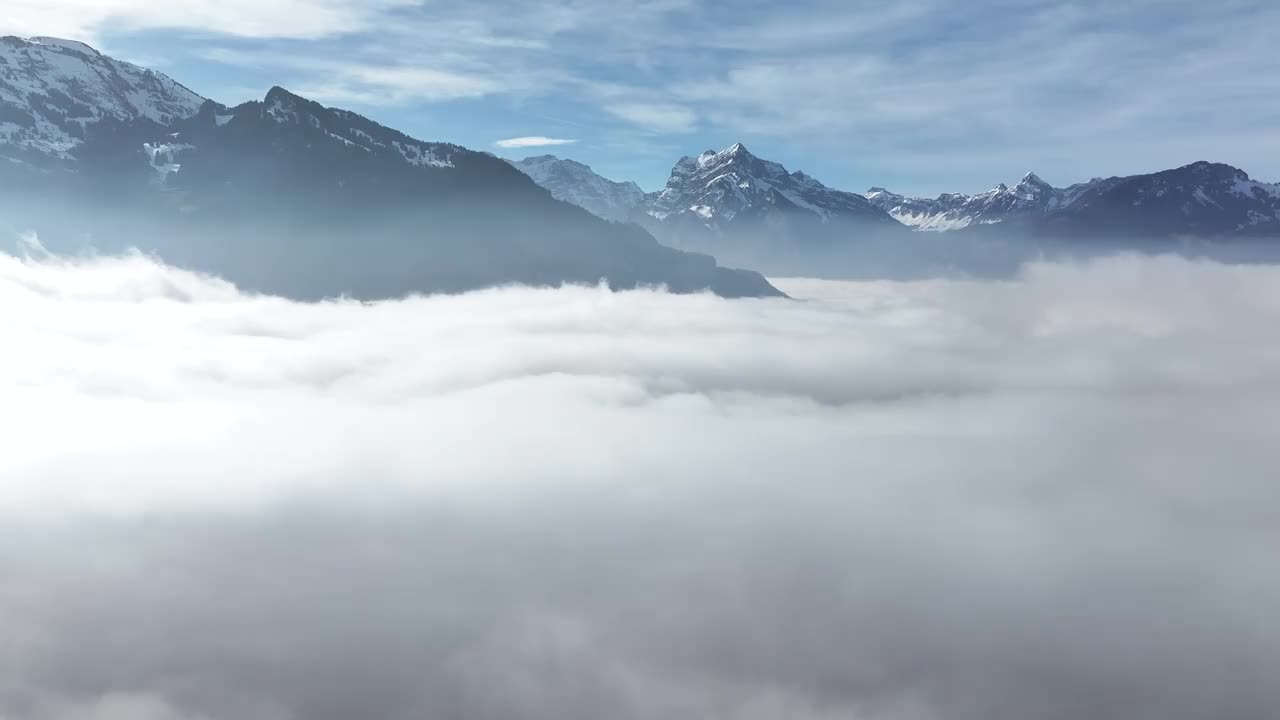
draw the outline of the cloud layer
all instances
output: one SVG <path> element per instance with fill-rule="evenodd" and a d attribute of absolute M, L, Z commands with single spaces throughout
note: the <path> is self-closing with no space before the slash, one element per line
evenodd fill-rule
<path fill-rule="evenodd" d="M 510 149 L 543 147 L 552 146 L 559 146 L 573 144 L 578 141 L 571 139 L 553 138 L 541 136 L 525 136 L 500 140 L 493 143 L 498 147 Z"/>
<path fill-rule="evenodd" d="M 1136 258 L 1031 267 L 1015 282 L 781 283 L 797 300 L 739 301 L 593 288 L 507 289 L 396 302 L 301 304 L 243 294 L 225 283 L 164 267 L 142 257 L 35 261 L 0 256 L 0 438 L 0 717 L 188 720 L 318 718 L 861 718 L 877 720 L 1262 717 L 1279 704 L 1280 494 L 1274 429 L 1280 404 L 1280 269 Z"/>

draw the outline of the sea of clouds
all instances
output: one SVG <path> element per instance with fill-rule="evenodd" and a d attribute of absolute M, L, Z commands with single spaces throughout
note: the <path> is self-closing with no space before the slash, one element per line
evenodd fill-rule
<path fill-rule="evenodd" d="M 368 304 L 349 301 L 304 304 L 258 295 L 139 256 L 71 260 L 0 255 L 0 719 L 9 720 L 685 719 L 1027 720 L 1265 718 L 1280 705 L 1280 268 L 1137 257 L 1030 266 L 1014 281 L 778 282 L 795 300 L 736 300 L 590 287 L 514 288 Z"/>

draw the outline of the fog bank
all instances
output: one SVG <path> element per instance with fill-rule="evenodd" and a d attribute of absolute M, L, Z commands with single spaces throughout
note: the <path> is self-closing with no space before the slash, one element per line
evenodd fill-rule
<path fill-rule="evenodd" d="M 1280 268 L 1139 257 L 1029 266 L 1012 281 L 837 282 L 780 279 L 775 285 L 796 299 L 739 300 L 591 287 L 513 288 L 376 303 L 299 303 L 257 295 L 138 256 L 77 260 L 0 258 L 0 718 L 47 720 L 254 720 L 380 718 L 766 718 L 890 720 L 1264 718 L 1280 706 L 1280 485 Z"/>

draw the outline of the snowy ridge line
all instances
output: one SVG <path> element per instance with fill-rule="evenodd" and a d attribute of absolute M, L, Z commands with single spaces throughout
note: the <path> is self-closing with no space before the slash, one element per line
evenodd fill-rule
<path fill-rule="evenodd" d="M 696 157 L 684 157 L 675 165 L 665 188 L 652 197 L 645 207 L 646 214 L 661 222 L 684 216 L 712 227 L 750 215 L 764 217 L 779 214 L 807 214 L 824 223 L 840 219 L 879 221 L 888 218 L 863 196 L 830 188 L 802 172 L 790 172 L 781 164 L 756 157 L 740 142 L 720 151 L 709 150 Z"/>

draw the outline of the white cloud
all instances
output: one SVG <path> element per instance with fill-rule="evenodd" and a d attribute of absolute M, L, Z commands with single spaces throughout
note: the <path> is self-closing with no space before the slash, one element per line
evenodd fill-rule
<path fill-rule="evenodd" d="M 376 0 L 354 3 L 343 0 L 188 0 L 180 3 L 158 2 L 151 0 L 7 0 L 0 14 L 0 32 L 21 35 L 48 35 L 91 41 L 108 30 L 184 29 L 262 38 L 315 38 L 370 29 L 388 10 L 416 5 L 417 0 Z"/>
<path fill-rule="evenodd" d="M 690 132 L 696 127 L 697 115 L 685 106 L 667 103 L 639 102 L 623 102 L 604 105 L 604 109 L 613 115 L 643 128 L 659 132 L 680 133 Z"/>
<path fill-rule="evenodd" d="M 327 102 L 372 105 L 399 105 L 414 102 L 437 102 L 481 97 L 503 91 L 503 87 L 494 79 L 482 76 L 424 68 L 352 64 L 332 66 L 332 73 L 316 73 L 311 81 L 299 88 L 299 93 L 306 97 Z"/>
<path fill-rule="evenodd" d="M 559 146 L 573 144 L 578 141 L 574 139 L 569 139 L 553 138 L 541 136 L 528 136 L 499 140 L 494 143 L 496 146 L 504 148 L 524 148 L 554 146 Z"/>
<path fill-rule="evenodd" d="M 716 34 L 732 46 L 746 49 L 744 38 L 759 37 L 761 45 L 716 67 L 678 75 L 669 85 L 674 99 L 695 109 L 707 124 L 741 134 L 769 136 L 829 158 L 834 143 L 849 160 L 848 169 L 866 184 L 884 182 L 878 177 L 906 175 L 921 184 L 908 192 L 979 191 L 1033 169 L 1063 186 L 1099 175 L 1151 172 L 1208 158 L 1240 165 L 1265 176 L 1279 170 L 1258 163 L 1276 141 L 1263 135 L 1277 106 L 1241 100 L 1258 96 L 1257 77 L 1280 66 L 1264 49 L 1280 14 L 1251 0 L 1231 3 L 1231 10 L 1155 0 L 1136 3 L 984 3 L 943 7 L 911 2 L 900 12 L 882 13 L 868 35 L 865 24 L 843 22 L 840 14 L 807 14 L 823 21 L 776 18 L 777 32 L 764 20 Z M 1153 13 L 1166 17 L 1166 22 L 1150 24 Z"/>
<path fill-rule="evenodd" d="M 1280 420 L 1280 269 L 1140 258 L 1032 267 L 1014 282 L 781 282 L 800 301 L 725 299 L 591 288 L 507 289 L 391 302 L 303 304 L 243 294 L 225 283 L 160 266 L 144 258 L 22 261 L 0 256 L 0 438 L 0 716 L 210 718 L 378 717 L 835 719 L 1131 718 L 1135 707 L 1160 718 L 1263 717 L 1279 703 L 1280 652 L 1276 420 Z"/>
<path fill-rule="evenodd" d="M 283 76 L 303 75 L 295 89 L 301 95 L 321 102 L 352 103 L 375 106 L 401 105 L 414 102 L 435 102 L 482 97 L 507 90 L 497 79 L 483 72 L 453 71 L 441 68 L 408 64 L 381 64 L 353 59 L 336 60 L 331 57 L 312 54 L 236 50 L 213 48 L 202 51 L 202 58 L 226 65 L 248 68 L 270 67 Z"/>

